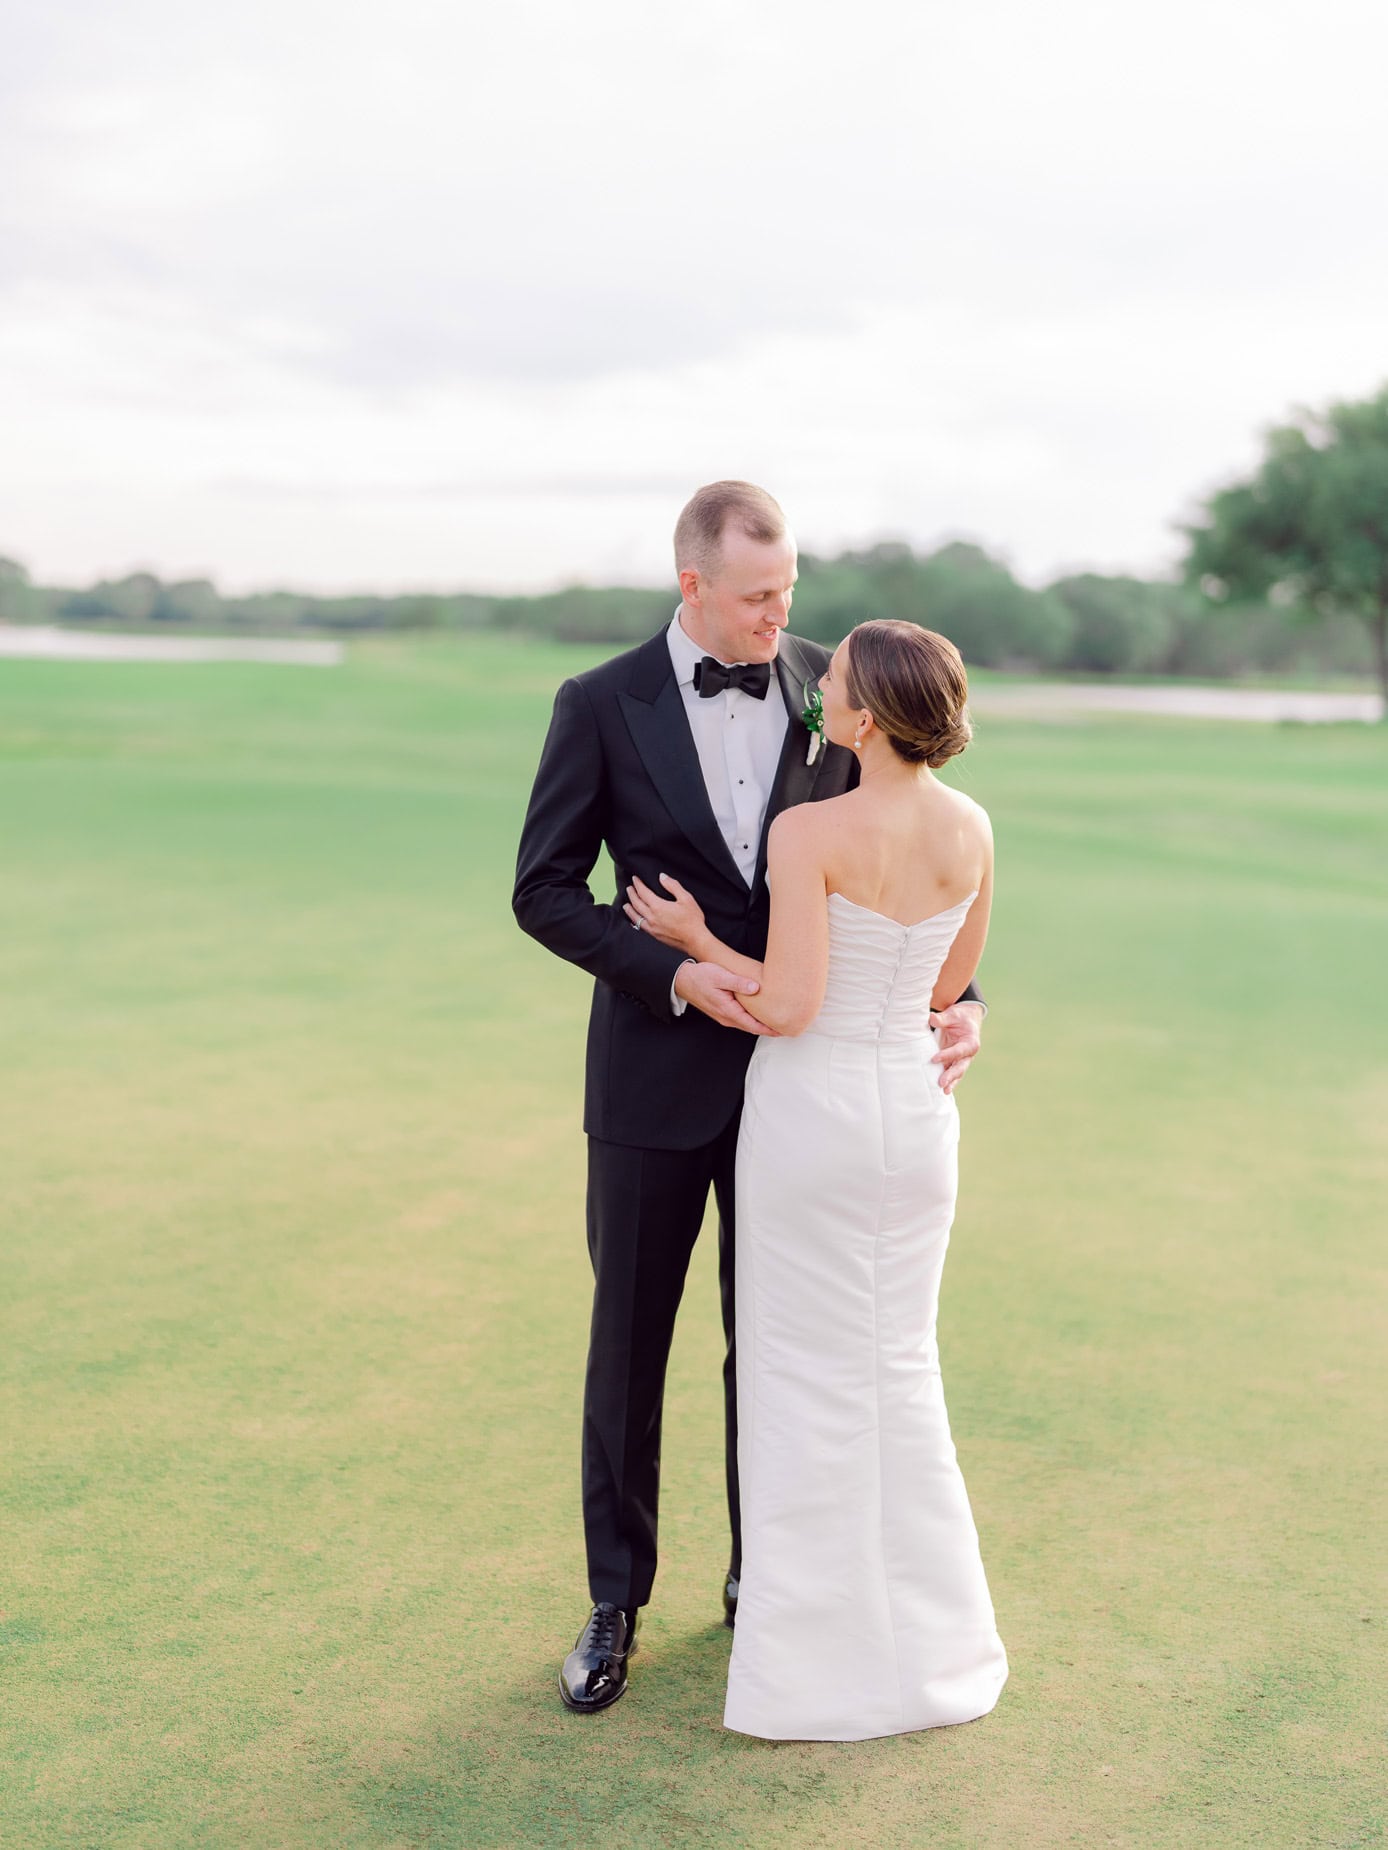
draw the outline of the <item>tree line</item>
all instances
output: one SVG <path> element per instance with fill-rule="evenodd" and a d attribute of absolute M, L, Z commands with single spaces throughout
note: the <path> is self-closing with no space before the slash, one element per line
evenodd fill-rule
<path fill-rule="evenodd" d="M 922 621 L 952 637 L 970 665 L 1027 672 L 1214 677 L 1267 673 L 1364 673 L 1374 666 L 1370 637 L 1347 613 L 1332 614 L 1313 626 L 1293 607 L 1257 598 L 1216 602 L 1187 584 L 1090 573 L 1063 577 L 1040 591 L 1019 583 L 1003 561 L 974 544 L 955 543 L 923 555 L 900 543 L 885 543 L 829 559 L 802 554 L 792 617 L 796 632 L 833 645 L 857 622 L 884 616 Z M 14 561 L 0 560 L 0 621 L 284 635 L 312 631 L 346 635 L 388 631 L 506 631 L 564 641 L 623 645 L 642 640 L 670 618 L 679 591 L 578 585 L 537 596 L 489 596 L 465 593 L 320 597 L 280 591 L 226 598 L 207 580 L 166 582 L 143 572 L 77 589 L 37 586 Z"/>
<path fill-rule="evenodd" d="M 905 617 L 948 633 L 970 665 L 1023 672 L 1222 677 L 1270 672 L 1375 673 L 1388 699 L 1388 394 L 1388 387 L 1371 401 L 1300 413 L 1290 425 L 1268 432 L 1264 460 L 1252 477 L 1213 494 L 1189 527 L 1183 576 L 1171 581 L 1095 573 L 1067 575 L 1040 589 L 1020 583 L 1002 558 L 975 544 L 955 542 L 925 554 L 893 541 L 827 558 L 802 553 L 792 619 L 797 632 L 833 645 L 856 623 L 878 617 Z M 577 585 L 539 596 L 462 593 L 322 597 L 279 591 L 227 598 L 207 579 L 166 582 L 146 571 L 80 588 L 42 587 L 14 560 L 0 559 L 0 621 L 148 627 L 178 626 L 259 633 L 500 630 L 577 642 L 623 644 L 641 640 L 669 619 L 678 591 Z"/>

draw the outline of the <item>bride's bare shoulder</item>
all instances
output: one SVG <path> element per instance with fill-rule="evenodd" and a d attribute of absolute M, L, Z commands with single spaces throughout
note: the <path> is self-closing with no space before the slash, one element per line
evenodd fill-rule
<path fill-rule="evenodd" d="M 851 819 L 860 800 L 859 792 L 855 790 L 817 801 L 801 803 L 783 811 L 772 824 L 772 835 L 780 831 L 784 839 L 791 841 L 808 842 L 829 837 L 845 827 L 853 827 Z"/>
<path fill-rule="evenodd" d="M 768 858 L 783 862 L 788 858 L 809 861 L 821 865 L 833 854 L 836 843 L 853 830 L 852 816 L 854 791 L 840 796 L 795 805 L 781 812 L 773 821 L 768 837 Z"/>
<path fill-rule="evenodd" d="M 972 827 L 983 837 L 991 838 L 991 820 L 987 811 L 982 805 L 962 791 L 938 782 L 934 787 L 961 825 Z"/>
<path fill-rule="evenodd" d="M 816 813 L 829 809 L 835 799 L 817 804 L 805 803 L 793 806 L 781 812 L 772 822 L 768 836 L 768 845 L 777 844 L 784 848 L 807 844 L 816 838 L 823 826 L 823 816 Z"/>

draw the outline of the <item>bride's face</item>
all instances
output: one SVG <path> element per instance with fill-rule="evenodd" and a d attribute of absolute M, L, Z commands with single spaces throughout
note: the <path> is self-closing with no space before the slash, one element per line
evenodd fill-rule
<path fill-rule="evenodd" d="M 850 707 L 846 690 L 848 642 L 846 638 L 834 652 L 829 666 L 821 677 L 819 685 L 822 700 L 825 735 L 830 742 L 851 749 L 862 717 L 862 709 Z"/>

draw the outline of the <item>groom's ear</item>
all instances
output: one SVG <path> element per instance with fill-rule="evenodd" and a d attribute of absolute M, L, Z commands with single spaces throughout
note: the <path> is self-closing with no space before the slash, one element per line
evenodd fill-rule
<path fill-rule="evenodd" d="M 679 572 L 679 583 L 683 599 L 686 603 L 696 607 L 700 606 L 702 593 L 702 576 L 695 568 L 685 568 Z"/>

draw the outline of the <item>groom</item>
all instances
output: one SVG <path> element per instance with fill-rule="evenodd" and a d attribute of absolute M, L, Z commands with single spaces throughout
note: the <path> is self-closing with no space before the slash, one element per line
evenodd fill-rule
<path fill-rule="evenodd" d="M 765 877 L 767 830 L 781 809 L 842 794 L 857 777 L 852 753 L 815 740 L 801 718 L 805 689 L 828 665 L 829 649 L 785 633 L 796 579 L 796 548 L 777 502 L 755 485 L 728 480 L 700 488 L 678 517 L 674 548 L 682 599 L 668 629 L 560 686 L 520 841 L 513 907 L 522 929 L 596 978 L 587 1041 L 584 1127 L 588 1137 L 587 1229 L 595 1286 L 583 1413 L 582 1498 L 592 1612 L 559 1676 L 566 1706 L 591 1713 L 623 1694 L 639 1611 L 649 1600 L 655 1574 L 661 1419 L 666 1368 L 681 1291 L 711 1186 L 718 1209 L 720 1286 L 727 1355 L 724 1370 L 727 1487 L 733 1547 L 723 1598 L 727 1623 L 734 1623 L 740 1575 L 733 1292 L 734 1162 L 744 1076 L 760 1024 L 741 1004 L 756 985 L 655 941 L 629 924 L 619 901 L 634 874 L 654 886 L 669 873 L 697 895 L 714 934 L 755 960 L 765 957 L 770 904 Z M 945 1084 L 954 1084 L 979 1048 L 980 1004 L 964 999 L 941 1014 Z M 604 844 L 615 863 L 617 898 L 595 903 L 587 880 Z"/>

